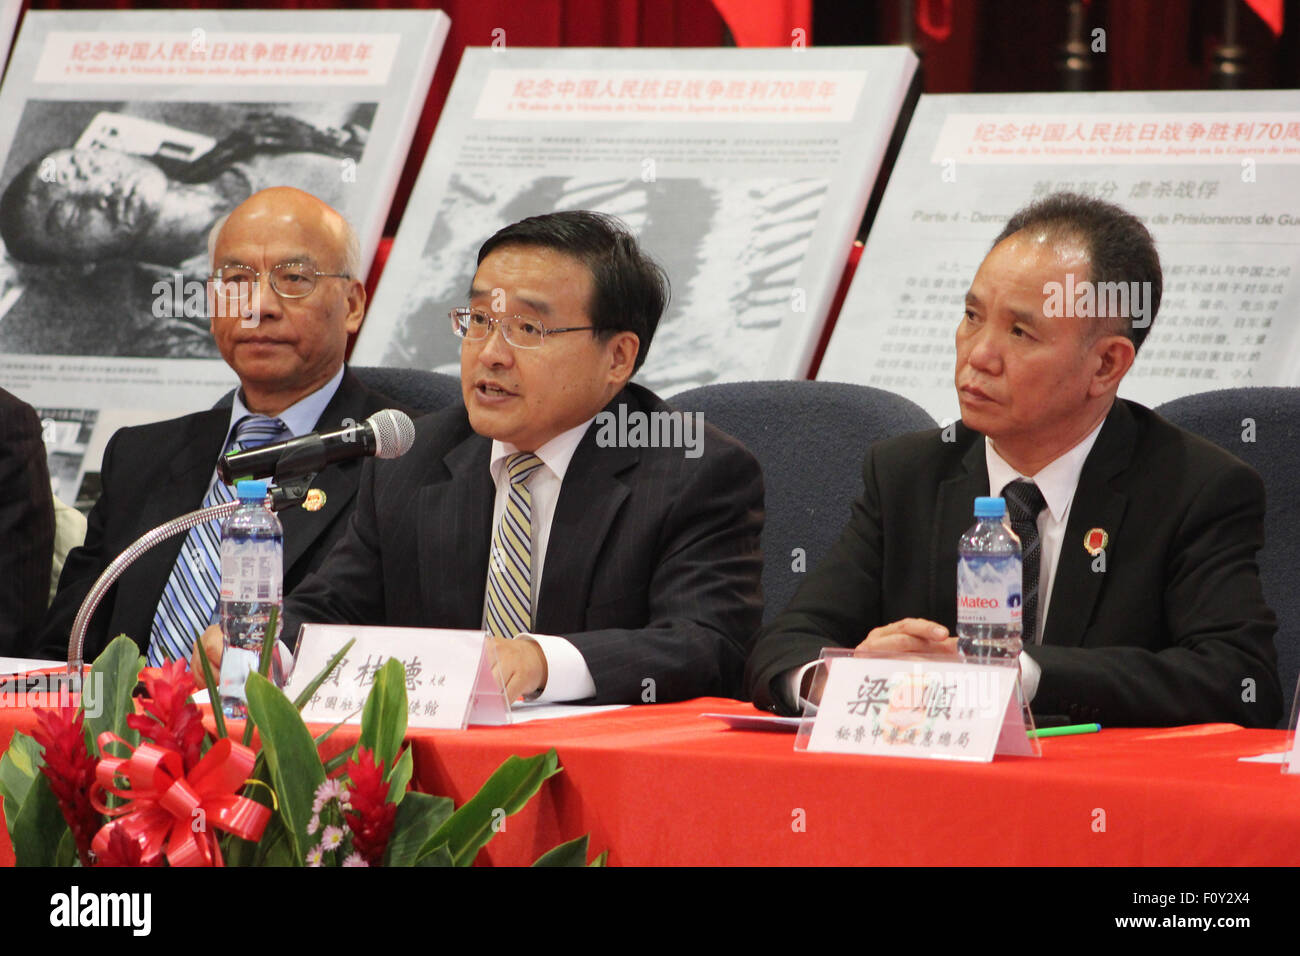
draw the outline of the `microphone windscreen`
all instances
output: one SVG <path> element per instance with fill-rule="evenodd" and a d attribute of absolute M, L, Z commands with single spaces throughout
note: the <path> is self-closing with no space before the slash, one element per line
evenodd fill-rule
<path fill-rule="evenodd" d="M 407 414 L 394 409 L 385 409 L 375 413 L 366 420 L 373 428 L 376 443 L 375 457 L 387 459 L 399 457 L 409 451 L 415 441 L 415 434 L 413 422 Z"/>

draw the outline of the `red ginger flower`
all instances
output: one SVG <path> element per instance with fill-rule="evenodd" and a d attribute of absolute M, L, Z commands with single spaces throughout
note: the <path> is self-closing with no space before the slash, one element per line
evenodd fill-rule
<path fill-rule="evenodd" d="M 144 858 L 143 834 L 135 837 L 129 836 L 125 828 L 118 826 L 110 830 L 106 849 L 98 856 L 96 865 L 110 867 L 162 866 L 162 855 L 156 852 L 148 859 Z"/>
<path fill-rule="evenodd" d="M 91 865 L 91 841 L 104 821 L 90 803 L 89 794 L 95 780 L 97 759 L 88 752 L 83 731 L 84 711 L 70 705 L 52 709 L 34 708 L 39 725 L 32 736 L 43 749 L 43 763 L 40 769 L 49 782 L 65 820 L 73 835 L 82 864 Z"/>
<path fill-rule="evenodd" d="M 128 714 L 127 724 L 144 738 L 163 748 L 175 751 L 181 755 L 185 772 L 192 770 L 202 757 L 201 747 L 205 733 L 199 709 L 189 699 L 194 690 L 194 681 L 184 661 L 176 660 L 159 667 L 146 668 L 141 671 L 140 678 L 145 685 L 147 696 L 140 704 L 147 714 Z"/>
<path fill-rule="evenodd" d="M 387 801 L 389 787 L 384 778 L 384 766 L 381 761 L 376 768 L 373 751 L 362 747 L 358 752 L 358 761 L 348 761 L 344 769 L 350 781 L 348 799 L 354 811 L 343 815 L 352 832 L 353 848 L 372 866 L 381 866 L 394 823 L 397 805 Z"/>

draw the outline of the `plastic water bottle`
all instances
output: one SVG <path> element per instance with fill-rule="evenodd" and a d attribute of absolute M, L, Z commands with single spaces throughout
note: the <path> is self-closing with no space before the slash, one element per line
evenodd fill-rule
<path fill-rule="evenodd" d="M 977 522 L 960 538 L 957 574 L 957 633 L 959 651 L 968 656 L 995 658 L 1017 658 L 1022 648 L 1022 571 L 1021 544 L 1017 535 L 1004 523 L 1005 503 L 1001 497 L 976 497 L 974 511 Z"/>
<path fill-rule="evenodd" d="M 283 559 L 283 532 L 281 524 L 266 502 L 267 482 L 259 480 L 238 481 L 236 491 L 240 506 L 223 523 L 220 551 L 221 567 L 220 620 L 224 643 L 220 680 L 220 695 L 224 715 L 234 718 L 246 718 L 245 685 L 248 674 L 257 670 L 271 610 L 276 608 L 278 621 L 282 603 Z"/>

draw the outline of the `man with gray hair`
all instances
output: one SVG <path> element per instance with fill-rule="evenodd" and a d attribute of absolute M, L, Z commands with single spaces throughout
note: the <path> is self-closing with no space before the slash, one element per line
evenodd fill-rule
<path fill-rule="evenodd" d="M 216 461 L 226 452 L 281 441 L 315 431 L 337 429 L 397 403 L 363 385 L 343 365 L 348 336 L 360 327 L 366 303 L 355 233 L 340 214 L 314 196 L 290 187 L 259 191 L 215 224 L 208 241 L 213 275 L 209 285 L 210 328 L 221 354 L 240 379 L 231 405 L 149 425 L 120 429 L 107 444 L 101 469 L 103 491 L 90 516 L 85 544 L 69 555 L 39 640 L 29 650 L 34 656 L 63 657 L 78 607 L 103 568 L 141 534 L 172 517 L 234 496 L 215 474 Z M 83 653 L 91 661 L 114 635 L 129 634 L 154 666 L 173 659 L 189 660 L 195 637 L 215 619 L 220 582 L 218 559 L 219 523 L 212 522 L 164 542 L 140 558 L 110 591 L 92 620 Z M 354 501 L 361 462 L 353 461 L 327 466 L 314 481 L 316 510 L 290 509 L 280 514 L 285 534 L 284 581 L 286 593 L 319 564 L 343 530 Z"/>
<path fill-rule="evenodd" d="M 1153 726 L 1221 722 L 1268 728 L 1281 717 L 1282 701 L 1273 639 L 1278 623 L 1263 597 L 1255 556 L 1263 542 L 1264 488 L 1259 475 L 1242 461 L 1116 394 L 1158 312 L 1162 290 L 1160 260 L 1150 233 L 1132 213 L 1094 198 L 1062 193 L 1045 197 L 1013 215 L 973 277 L 955 333 L 955 380 L 961 423 L 886 439 L 867 450 L 862 487 L 841 538 L 757 641 L 748 663 L 747 686 L 758 707 L 792 713 L 820 697 L 815 661 L 823 647 L 847 647 L 880 654 L 957 654 L 957 547 L 977 496 L 1000 495 L 1023 549 L 1023 686 L 1036 714 L 1105 725 Z"/>

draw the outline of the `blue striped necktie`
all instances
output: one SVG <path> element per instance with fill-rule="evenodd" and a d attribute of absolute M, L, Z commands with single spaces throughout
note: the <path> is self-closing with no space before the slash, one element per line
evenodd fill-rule
<path fill-rule="evenodd" d="M 530 452 L 519 452 L 507 458 L 506 465 L 509 487 L 506 504 L 493 537 L 489 562 L 489 585 L 484 627 L 493 637 L 511 638 L 532 630 L 532 608 L 531 553 L 532 545 L 531 494 L 525 482 L 543 463 L 539 457 Z"/>
<path fill-rule="evenodd" d="M 192 528 L 187 535 L 165 588 L 153 622 L 147 656 L 149 666 L 158 666 L 170 660 L 189 660 L 196 638 L 213 620 L 220 593 L 220 544 L 221 522 L 214 519 Z M 287 430 L 282 420 L 260 415 L 248 415 L 238 420 L 228 452 L 263 446 L 279 439 Z M 215 473 L 203 503 L 204 508 L 233 500 L 233 491 Z"/>

